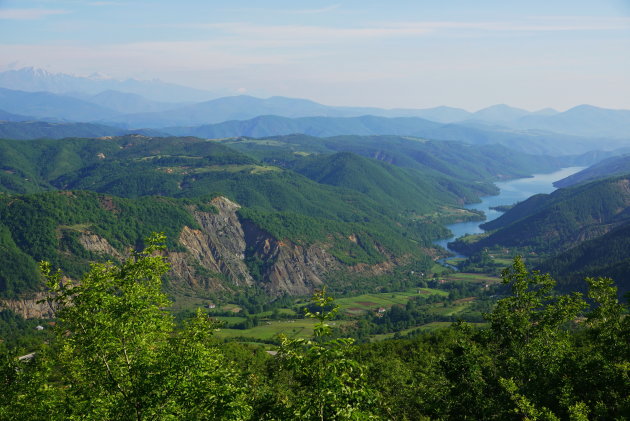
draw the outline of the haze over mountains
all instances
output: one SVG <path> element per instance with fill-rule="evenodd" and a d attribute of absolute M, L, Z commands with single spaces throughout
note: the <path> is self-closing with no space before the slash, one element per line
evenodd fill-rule
<path fill-rule="evenodd" d="M 102 135 L 120 134 L 147 128 L 170 134 L 208 137 L 269 136 L 301 133 L 317 136 L 331 136 L 349 134 L 376 135 L 389 134 L 419 136 L 436 139 L 461 140 L 472 143 L 498 143 L 532 151 L 557 154 L 583 152 L 590 150 L 620 148 L 622 140 L 630 138 L 630 111 L 605 109 L 587 105 L 578 106 L 563 112 L 547 109 L 531 112 L 502 104 L 471 112 L 462 109 L 444 106 L 427 109 L 385 109 L 365 107 L 345 107 L 329 106 L 305 99 L 280 97 L 260 98 L 244 95 L 217 98 L 214 93 L 155 81 L 117 80 L 97 75 L 82 77 L 50 73 L 39 69 L 26 68 L 0 72 L 0 119 L 13 122 L 36 120 L 71 123 L 94 123 L 112 127 L 103 129 Z M 69 135 L 81 136 L 85 129 L 84 125 L 74 134 L 69 131 L 70 126 L 64 126 L 60 136 L 53 126 L 40 133 L 44 137 L 58 138 Z M 14 138 L 29 138 L 31 129 L 20 135 L 18 125 L 10 128 Z"/>
<path fill-rule="evenodd" d="M 180 101 L 199 101 L 206 100 L 217 95 L 212 93 L 178 85 L 166 83 L 158 80 L 142 81 L 131 79 L 120 81 L 101 74 L 93 74 L 86 77 L 76 76 L 60 73 L 52 73 L 45 70 L 31 67 L 8 70 L 0 73 L 0 86 L 12 89 L 33 92 L 47 92 L 64 94 L 73 93 L 97 94 L 105 91 L 112 90 L 140 95 L 155 101 L 170 101 L 176 97 Z"/>

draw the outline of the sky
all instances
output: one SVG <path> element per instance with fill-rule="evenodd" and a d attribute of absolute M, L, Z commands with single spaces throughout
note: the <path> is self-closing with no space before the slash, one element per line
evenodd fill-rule
<path fill-rule="evenodd" d="M 393 0 L 267 1 L 169 0 L 0 0 L 0 70 L 32 66 L 52 71 L 80 75 L 100 73 L 119 79 L 156 79 L 212 91 L 259 96 L 277 95 L 310 99 L 329 105 L 370 106 L 389 108 L 424 108 L 446 105 L 474 111 L 500 102 L 530 110 L 552 107 L 561 110 L 585 103 L 608 108 L 630 109 L 630 0 L 532 0 L 526 1 L 488 0 Z"/>

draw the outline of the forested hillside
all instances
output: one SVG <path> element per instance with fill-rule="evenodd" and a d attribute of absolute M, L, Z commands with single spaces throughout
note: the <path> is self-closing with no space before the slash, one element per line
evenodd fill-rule
<path fill-rule="evenodd" d="M 630 154 L 617 157 L 612 157 L 603 160 L 585 169 L 562 180 L 557 181 L 554 185 L 560 188 L 565 187 L 569 187 L 575 185 L 613 176 L 621 175 L 630 173 Z"/>
<path fill-rule="evenodd" d="M 528 167 L 543 170 L 558 167 L 562 160 L 517 154 L 503 148 L 477 148 L 453 142 L 435 142 L 395 137 L 349 137 L 318 139 L 301 136 L 272 139 L 234 139 L 220 142 L 191 138 L 153 138 L 137 135 L 111 138 L 22 141 L 0 141 L 1 190 L 0 217 L 4 250 L 1 288 L 4 297 L 16 297 L 24 291 L 37 291 L 40 285 L 35 262 L 46 258 L 74 278 L 87 269 L 89 260 L 120 259 L 129 248 L 137 248 L 149 231 L 167 232 L 170 250 L 179 260 L 172 275 L 174 288 L 225 294 L 256 288 L 271 294 L 305 294 L 341 270 L 360 266 L 365 278 L 411 264 L 426 270 L 431 261 L 432 240 L 445 235 L 444 222 L 480 217 L 461 209 L 461 205 L 496 191 L 490 181 L 523 175 Z M 233 237 L 215 238 L 212 231 L 227 229 Z M 219 202 L 219 216 L 211 216 Z"/>
<path fill-rule="evenodd" d="M 537 195 L 516 205 L 499 218 L 482 226 L 491 232 L 474 243 L 457 242 L 457 246 L 472 250 L 480 250 L 485 247 L 499 246 L 504 247 L 514 247 L 546 254 L 553 253 L 568 249 L 582 241 L 598 237 L 630 219 L 630 180 L 627 175 L 594 182 L 572 188 L 560 189 L 548 195 Z"/>
<path fill-rule="evenodd" d="M 1 418 L 26 420 L 51 419 L 232 419 L 236 420 L 407 419 L 592 419 L 596 420 L 625 419 L 630 415 L 627 374 L 630 328 L 627 307 L 616 302 L 616 291 L 607 278 L 589 280 L 588 303 L 581 294 L 553 295 L 554 280 L 548 276 L 529 272 L 518 258 L 502 275 L 507 293 L 487 315 L 488 329 L 479 330 L 460 322 L 448 329 L 407 339 L 357 345 L 350 339 L 338 337 L 334 329 L 338 309 L 324 290 L 315 294 L 304 315 L 315 322 L 313 335 L 309 340 L 283 337 L 273 356 L 249 345 L 222 342 L 214 338 L 219 326 L 200 309 L 179 327 L 170 313 L 162 311 L 170 302 L 161 291 L 161 277 L 169 268 L 160 252 L 160 237 L 152 237 L 146 250 L 119 264 L 95 265 L 79 282 L 61 283 L 61 276 L 46 263 L 41 266 L 51 291 L 47 299 L 55 309 L 56 325 L 47 345 L 19 360 L 0 346 Z"/>
<path fill-rule="evenodd" d="M 497 252 L 509 252 L 525 255 L 540 262 L 540 269 L 553 274 L 559 281 L 559 288 L 564 291 L 585 290 L 586 286 L 584 279 L 590 276 L 607 276 L 613 278 L 622 295 L 628 290 L 628 278 L 626 274 L 628 266 L 628 243 L 630 238 L 628 228 L 630 220 L 630 178 L 626 175 L 603 179 L 560 189 L 548 195 L 536 195 L 510 208 L 500 217 L 481 226 L 489 232 L 481 235 L 465 237 L 453 243 L 453 248 L 474 254 L 486 249 Z"/>
<path fill-rule="evenodd" d="M 115 127 L 92 123 L 78 123 L 58 122 L 32 121 L 32 119 L 25 119 L 30 121 L 0 121 L 0 139 L 15 139 L 19 140 L 42 139 L 58 139 L 74 137 L 77 138 L 86 138 L 108 136 L 120 136 L 128 134 L 138 134 L 158 136 L 163 134 L 155 130 L 149 129 L 138 129 L 132 131 Z"/>
<path fill-rule="evenodd" d="M 286 161 L 294 161 L 298 155 L 319 153 L 350 152 L 398 166 L 421 170 L 428 174 L 436 172 L 466 181 L 494 180 L 527 176 L 537 172 L 545 172 L 572 164 L 583 158 L 576 156 L 553 157 L 518 152 L 500 145 L 473 145 L 452 141 L 434 141 L 423 138 L 403 136 L 341 136 L 322 138 L 303 135 L 290 135 L 257 139 L 243 138 L 221 140 L 222 144 L 267 161 L 281 164 Z M 584 156 L 588 160 L 598 159 L 593 156 Z"/>
<path fill-rule="evenodd" d="M 608 277 L 614 280 L 621 296 L 630 291 L 630 229 L 630 224 L 626 223 L 597 238 L 583 242 L 573 248 L 558 255 L 542 263 L 539 267 L 542 271 L 551 273 L 558 281 L 558 288 L 563 291 L 583 291 L 587 288 L 584 280 L 588 277 L 603 276 Z"/>

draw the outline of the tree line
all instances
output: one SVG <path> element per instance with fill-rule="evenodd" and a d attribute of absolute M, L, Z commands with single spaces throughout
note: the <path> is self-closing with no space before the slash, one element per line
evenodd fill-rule
<path fill-rule="evenodd" d="M 488 329 L 475 329 L 464 323 L 455 323 L 452 328 L 407 339 L 357 345 L 350 339 L 336 337 L 330 325 L 338 310 L 324 290 L 315 294 L 305 316 L 316 319 L 314 336 L 308 340 L 283 338 L 274 352 L 268 353 L 258 347 L 218 341 L 212 334 L 217 325 L 201 310 L 178 327 L 172 315 L 163 310 L 170 304 L 161 290 L 163 276 L 169 267 L 161 253 L 165 237 L 157 235 L 147 241 L 147 248 L 119 264 L 95 263 L 79 282 L 69 282 L 47 262 L 40 265 L 50 291 L 48 302 L 56 312 L 55 337 L 32 358 L 18 359 L 5 350 L 0 362 L 0 419 L 38 420 L 43 419 L 160 419 L 257 420 L 475 419 L 553 420 L 624 419 L 630 416 L 630 321 L 627 304 L 618 303 L 615 286 L 606 278 L 589 279 L 589 294 L 554 294 L 554 280 L 548 275 L 529 271 L 518 257 L 503 273 L 503 283 L 512 291 L 487 314 Z"/>

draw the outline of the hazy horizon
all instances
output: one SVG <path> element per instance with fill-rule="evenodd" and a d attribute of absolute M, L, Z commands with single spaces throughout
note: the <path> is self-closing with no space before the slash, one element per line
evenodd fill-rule
<path fill-rule="evenodd" d="M 630 3 L 624 0 L 536 2 L 514 5 L 496 1 L 467 2 L 455 1 L 444 3 L 399 1 L 392 4 L 352 1 L 311 2 L 307 5 L 277 0 L 267 2 L 264 8 L 243 0 L 220 5 L 195 0 L 176 4 L 159 0 L 152 1 L 0 0 L 0 70 L 31 66 L 52 72 L 80 75 L 103 73 L 117 79 L 159 80 L 229 95 L 245 94 L 259 97 L 280 96 L 309 99 L 330 106 L 424 109 L 447 105 L 473 112 L 499 103 L 531 111 L 549 107 L 562 111 L 584 104 L 613 109 L 630 109 Z"/>

